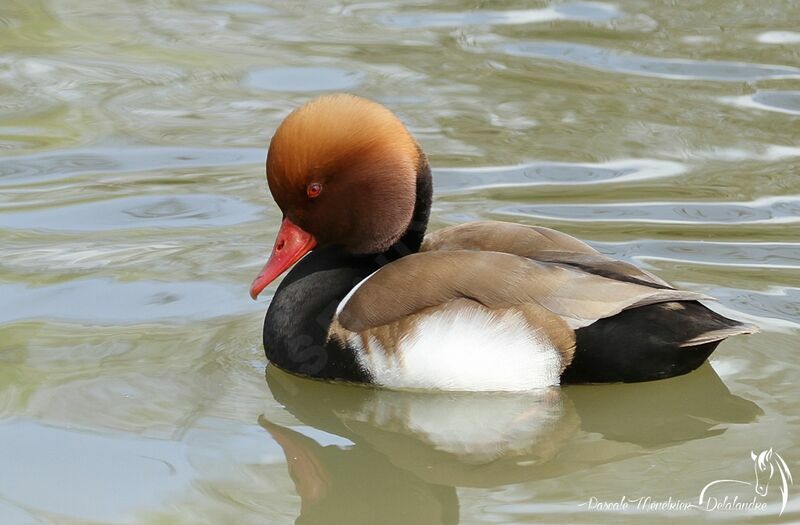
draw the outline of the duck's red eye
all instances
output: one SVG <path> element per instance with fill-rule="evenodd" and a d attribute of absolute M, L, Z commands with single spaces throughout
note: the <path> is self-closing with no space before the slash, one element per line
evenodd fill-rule
<path fill-rule="evenodd" d="M 310 198 L 315 198 L 320 195 L 322 189 L 322 185 L 318 183 L 310 183 L 307 188 L 307 196 Z"/>

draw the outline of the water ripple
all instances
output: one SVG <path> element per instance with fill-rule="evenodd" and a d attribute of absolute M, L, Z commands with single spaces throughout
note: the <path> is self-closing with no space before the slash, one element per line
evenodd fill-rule
<path fill-rule="evenodd" d="M 507 187 L 556 185 L 584 185 L 627 182 L 674 177 L 685 173 L 687 168 L 681 163 L 652 159 L 622 159 L 601 163 L 580 163 L 534 162 L 517 166 L 503 166 L 474 168 L 436 169 L 436 193 L 445 193 Z"/>
<path fill-rule="evenodd" d="M 357 71 L 350 71 L 329 67 L 280 67 L 276 68 L 251 70 L 243 79 L 243 85 L 247 88 L 266 91 L 304 92 L 327 91 L 344 91 L 356 89 L 364 80 L 364 74 Z"/>
<path fill-rule="evenodd" d="M 612 253 L 616 257 L 632 259 L 661 260 L 675 262 L 686 262 L 696 265 L 702 265 L 738 268 L 800 269 L 800 244 L 791 242 L 728 242 L 706 241 L 699 243 L 695 241 L 684 241 L 672 240 L 640 240 L 617 243 L 605 242 L 593 242 L 593 246 L 605 253 Z"/>
<path fill-rule="evenodd" d="M 0 227 L 19 230 L 76 231 L 108 231 L 146 228 L 203 228 L 233 225 L 261 218 L 261 208 L 235 198 L 215 195 L 190 194 L 186 195 L 158 195 L 134 196 L 34 210 L 0 213 Z"/>
<path fill-rule="evenodd" d="M 724 97 L 720 99 L 722 102 L 727 103 L 741 107 L 756 109 L 793 115 L 800 115 L 800 91 L 775 91 L 759 91 L 751 95 L 747 95 L 732 97 Z"/>
<path fill-rule="evenodd" d="M 756 39 L 758 42 L 768 44 L 800 44 L 800 33 L 792 31 L 767 31 L 758 35 Z"/>
<path fill-rule="evenodd" d="M 0 293 L 6 302 L 15 306 L 0 310 L 0 324 L 36 319 L 52 321 L 57 320 L 82 323 L 87 325 L 132 324 L 159 321 L 184 323 L 192 320 L 207 319 L 259 310 L 261 306 L 249 300 L 245 285 L 238 286 L 227 283 L 203 282 L 167 282 L 143 280 L 124 282 L 106 278 L 90 278 L 43 286 L 31 286 L 19 283 L 0 284 Z"/>
<path fill-rule="evenodd" d="M 622 13 L 612 5 L 593 2 L 577 2 L 557 5 L 539 9 L 511 10 L 500 11 L 494 10 L 477 10 L 457 12 L 418 12 L 383 15 L 378 18 L 381 22 L 390 26 L 402 28 L 429 28 L 460 27 L 472 25 L 513 25 L 549 22 L 557 20 L 606 21 L 619 17 Z"/>
<path fill-rule="evenodd" d="M 136 435 L 117 433 L 113 435 L 86 434 L 23 420 L 0 425 L 0 446 L 5 450 L 14 450 L 14 454 L 3 454 L 0 458 L 0 468 L 6 474 L 0 478 L 0 493 L 7 499 L 25 508 L 37 509 L 36 515 L 45 512 L 83 520 L 109 522 L 124 522 L 133 513 L 147 507 L 156 508 L 170 495 L 183 492 L 195 476 L 186 456 L 186 446 L 182 443 L 168 440 L 146 439 Z M 77 479 L 75 472 L 82 473 Z"/>
<path fill-rule="evenodd" d="M 495 50 L 513 56 L 537 58 L 560 61 L 606 71 L 661 78 L 684 80 L 708 80 L 728 82 L 754 81 L 768 79 L 779 79 L 800 78 L 800 69 L 795 67 L 726 61 L 704 61 L 676 58 L 662 58 L 621 52 L 594 46 L 569 42 L 545 41 L 528 41 L 498 45 Z"/>
<path fill-rule="evenodd" d="M 714 290 L 714 296 L 722 302 L 736 309 L 727 311 L 719 310 L 724 314 L 737 318 L 736 312 L 745 312 L 751 316 L 750 320 L 754 320 L 760 325 L 768 324 L 771 328 L 800 329 L 800 289 L 782 286 L 774 286 L 762 291 L 746 290 L 726 287 Z"/>
<path fill-rule="evenodd" d="M 762 197 L 750 202 L 690 202 L 686 203 L 668 202 L 595 204 L 521 205 L 504 207 L 494 210 L 498 214 L 565 220 L 573 222 L 613 222 L 724 225 L 747 224 L 791 224 L 800 222 L 800 196 Z"/>
<path fill-rule="evenodd" d="M 122 148 L 75 148 L 67 150 L 58 150 L 28 155 L 0 157 L 0 185 L 21 184 L 65 178 L 70 176 L 97 173 L 146 171 L 160 169 L 224 166 L 263 163 L 266 152 L 260 148 L 233 148 L 145 147 L 126 146 Z"/>

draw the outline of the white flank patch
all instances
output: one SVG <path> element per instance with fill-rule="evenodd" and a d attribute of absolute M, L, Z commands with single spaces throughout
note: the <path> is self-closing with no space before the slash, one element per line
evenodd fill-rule
<path fill-rule="evenodd" d="M 561 355 L 541 330 L 531 327 L 520 313 L 511 311 L 496 314 L 482 306 L 462 309 L 437 311 L 420 319 L 413 332 L 400 341 L 397 349 L 383 349 L 375 338 L 369 341 L 370 353 L 359 351 L 359 361 L 371 374 L 376 384 L 389 388 L 459 391 L 524 391 L 558 385 L 561 366 Z M 359 335 L 351 338 L 351 343 L 361 343 Z M 365 345 L 355 344 L 360 351 Z"/>

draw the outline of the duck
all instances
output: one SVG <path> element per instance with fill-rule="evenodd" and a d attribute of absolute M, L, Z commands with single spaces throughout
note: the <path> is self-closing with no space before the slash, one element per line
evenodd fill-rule
<path fill-rule="evenodd" d="M 349 93 L 322 95 L 293 110 L 278 126 L 269 144 L 266 165 L 267 185 L 283 217 L 268 261 L 249 287 L 252 299 L 288 270 L 271 299 L 263 324 L 263 343 L 268 362 L 289 373 L 324 380 L 357 383 L 390 389 L 444 391 L 526 391 L 577 383 L 642 382 L 686 374 L 700 366 L 726 337 L 757 332 L 757 327 L 725 317 L 704 305 L 713 298 L 697 292 L 677 289 L 655 275 L 632 264 L 605 256 L 583 241 L 548 227 L 496 221 L 481 221 L 458 224 L 428 233 L 433 191 L 433 176 L 426 154 L 400 119 L 382 104 Z"/>

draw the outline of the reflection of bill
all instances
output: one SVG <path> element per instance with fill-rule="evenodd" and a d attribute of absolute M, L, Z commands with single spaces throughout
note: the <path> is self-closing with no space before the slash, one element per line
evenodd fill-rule
<path fill-rule="evenodd" d="M 290 476 L 301 499 L 301 510 L 296 523 L 400 524 L 413 523 L 431 523 L 454 524 L 459 522 L 459 508 L 455 487 L 426 483 L 412 474 L 392 465 L 386 457 L 362 444 L 355 444 L 351 447 L 324 446 L 297 431 L 271 423 L 262 417 L 259 422 L 279 444 L 285 453 Z"/>
<path fill-rule="evenodd" d="M 269 366 L 266 380 L 276 400 L 308 427 L 287 428 L 262 417 L 260 423 L 284 450 L 291 478 L 302 501 L 300 523 L 456 523 L 460 510 L 455 487 L 493 487 L 560 476 L 642 454 L 644 450 L 663 447 L 724 432 L 718 423 L 752 421 L 761 411 L 755 404 L 731 394 L 707 364 L 694 374 L 656 383 L 573 387 L 518 394 L 500 393 L 438 394 L 381 390 L 301 379 Z M 315 432 L 332 434 L 346 439 L 347 446 L 325 445 L 312 438 Z M 376 517 L 376 509 L 385 509 Z"/>

